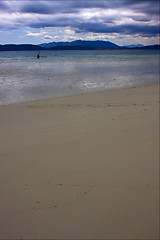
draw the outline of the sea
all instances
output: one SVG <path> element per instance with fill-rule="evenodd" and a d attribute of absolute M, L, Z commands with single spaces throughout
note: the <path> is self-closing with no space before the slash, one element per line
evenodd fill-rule
<path fill-rule="evenodd" d="M 0 52 L 0 105 L 23 102 L 34 100 L 50 98 L 60 96 L 65 96 L 117 88 L 122 88 L 150 84 L 159 82 L 159 50 L 106 50 L 54 51 L 41 51 L 39 60 L 36 56 L 40 51 Z"/>

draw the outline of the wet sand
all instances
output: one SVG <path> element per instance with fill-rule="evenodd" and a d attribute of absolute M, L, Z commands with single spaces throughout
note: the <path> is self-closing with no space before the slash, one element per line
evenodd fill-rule
<path fill-rule="evenodd" d="M 0 106 L 0 195 L 0 239 L 128 239 L 150 239 L 159 239 L 159 191 L 159 111 L 159 85 L 152 85 L 77 95 L 23 103 Z"/>

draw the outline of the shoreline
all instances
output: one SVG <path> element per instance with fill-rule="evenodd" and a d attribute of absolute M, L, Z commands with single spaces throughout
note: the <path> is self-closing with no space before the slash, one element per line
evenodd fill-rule
<path fill-rule="evenodd" d="M 0 211 L 0 238 L 5 239 L 98 239 L 149 239 L 159 240 L 159 84 L 146 85 L 85 93 L 76 95 L 37 100 L 0 106 L 0 139 L 1 143 L 0 154 L 0 190 L 1 194 Z"/>
<path fill-rule="evenodd" d="M 90 94 L 102 93 L 107 92 L 120 90 L 127 89 L 146 87 L 153 86 L 159 86 L 159 83 L 156 82 L 154 83 L 139 85 L 129 86 L 117 88 L 113 88 L 109 89 L 99 90 L 91 91 L 80 93 L 68 95 L 56 96 L 44 98 L 29 100 L 19 102 L 7 103 L 1 104 L 0 102 L 0 107 L 9 106 L 18 105 L 22 104 L 23 105 L 31 102 L 32 103 L 39 101 L 46 101 L 63 98 L 71 97 L 82 96 Z"/>

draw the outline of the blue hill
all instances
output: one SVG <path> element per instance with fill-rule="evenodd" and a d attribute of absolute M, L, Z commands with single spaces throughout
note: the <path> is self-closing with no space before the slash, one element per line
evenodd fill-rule
<path fill-rule="evenodd" d="M 59 42 L 43 43 L 39 45 L 39 46 L 47 48 L 65 47 L 71 47 L 69 48 L 74 47 L 74 48 L 76 47 L 83 48 L 81 47 L 96 49 L 107 48 L 112 49 L 120 49 L 121 47 L 111 42 L 107 41 L 99 41 L 101 40 L 93 41 L 77 40 L 76 41 L 68 42 Z"/>

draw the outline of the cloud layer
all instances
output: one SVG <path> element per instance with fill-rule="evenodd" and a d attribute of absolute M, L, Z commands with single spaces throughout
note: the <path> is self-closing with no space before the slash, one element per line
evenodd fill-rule
<path fill-rule="evenodd" d="M 0 1 L 0 14 L 1 18 L 0 25 L 0 29 L 5 31 L 16 30 L 22 28 L 30 28 L 35 30 L 42 29 L 44 33 L 47 28 L 70 28 L 76 34 L 82 33 L 103 34 L 113 34 L 136 35 L 143 37 L 156 37 L 159 33 L 159 0 L 119 0 L 97 1 L 85 1 L 81 0 L 77 1 L 76 0 L 72 1 L 40 1 L 36 0 L 20 1 Z M 38 36 L 34 33 L 27 36 Z M 39 36 L 44 35 L 39 33 Z M 53 36 L 51 36 L 52 40 Z"/>

